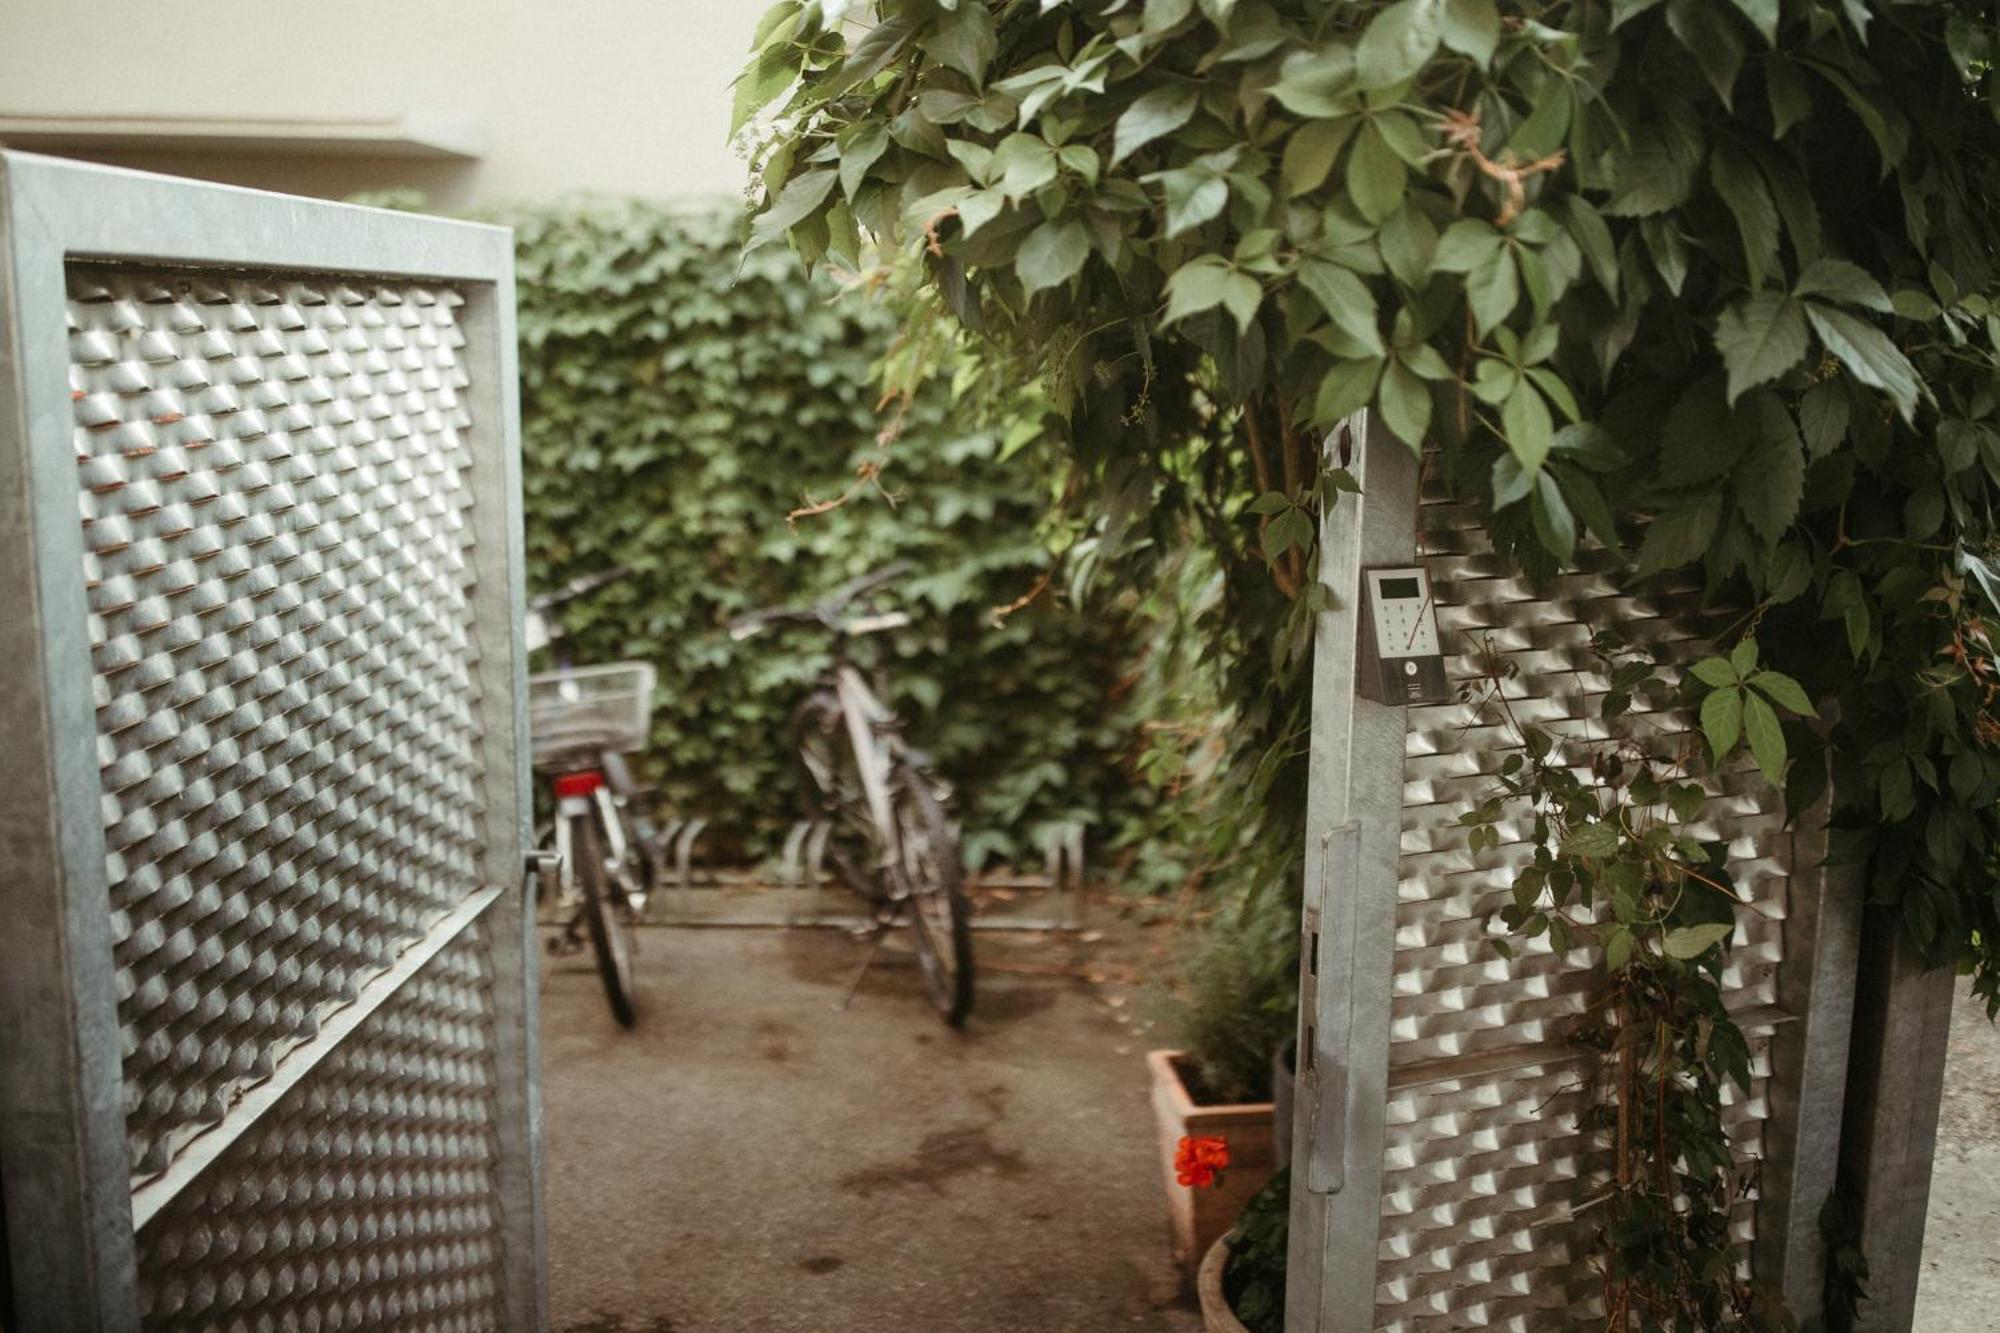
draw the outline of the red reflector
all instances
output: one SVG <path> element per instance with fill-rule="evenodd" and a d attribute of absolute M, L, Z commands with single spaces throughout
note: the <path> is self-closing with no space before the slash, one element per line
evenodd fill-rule
<path fill-rule="evenodd" d="M 559 799 L 589 795 L 604 787 L 605 781 L 603 774 L 597 771 L 585 771 L 557 776 L 553 783 L 553 795 Z"/>

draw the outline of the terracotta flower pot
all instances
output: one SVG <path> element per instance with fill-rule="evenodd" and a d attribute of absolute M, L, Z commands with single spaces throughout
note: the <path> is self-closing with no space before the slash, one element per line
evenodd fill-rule
<path fill-rule="evenodd" d="M 1248 1333 L 1246 1326 L 1238 1319 L 1228 1303 L 1223 1286 L 1223 1277 L 1230 1253 L 1225 1239 L 1218 1239 L 1207 1251 L 1200 1266 L 1196 1282 L 1200 1309 L 1203 1316 L 1205 1333 Z"/>
<path fill-rule="evenodd" d="M 1194 1100 L 1181 1073 L 1182 1051 L 1156 1050 L 1146 1054 L 1152 1081 L 1160 1158 L 1169 1207 L 1170 1242 L 1174 1261 L 1192 1274 L 1212 1245 L 1232 1226 L 1247 1201 L 1267 1182 L 1275 1170 L 1273 1108 L 1270 1102 L 1202 1105 Z M 1176 1148 L 1183 1137 L 1221 1138 L 1228 1146 L 1229 1164 L 1208 1186 L 1192 1187 L 1179 1184 L 1175 1167 Z"/>

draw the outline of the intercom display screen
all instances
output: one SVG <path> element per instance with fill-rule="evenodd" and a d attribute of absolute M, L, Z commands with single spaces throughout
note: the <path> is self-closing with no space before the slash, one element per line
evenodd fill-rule
<path fill-rule="evenodd" d="M 1385 599 L 1416 599 L 1422 596 L 1421 581 L 1416 578 L 1384 578 L 1379 583 L 1380 596 Z"/>

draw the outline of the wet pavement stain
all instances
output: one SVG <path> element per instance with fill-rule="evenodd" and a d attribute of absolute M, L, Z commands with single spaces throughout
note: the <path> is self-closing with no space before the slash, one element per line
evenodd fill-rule
<path fill-rule="evenodd" d="M 1019 1021 L 1046 1010 L 1057 1002 L 1057 993 L 1053 988 L 1011 986 L 1003 988 L 981 989 L 977 994 L 973 1009 L 973 1017 L 978 1021 L 1003 1023 Z"/>
<path fill-rule="evenodd" d="M 979 1171 L 1011 1179 L 1026 1175 L 1028 1168 L 1020 1152 L 996 1147 L 985 1124 L 954 1128 L 927 1135 L 910 1158 L 901 1161 L 879 1164 L 844 1175 L 838 1182 L 840 1188 L 865 1198 L 879 1190 L 908 1186 L 920 1186 L 941 1195 L 946 1181 Z"/>
<path fill-rule="evenodd" d="M 621 1317 L 600 1313 L 582 1322 L 572 1322 L 561 1325 L 557 1333 L 677 1333 L 676 1327 L 670 1318 L 663 1316 L 653 1316 L 635 1321 L 628 1321 Z"/>

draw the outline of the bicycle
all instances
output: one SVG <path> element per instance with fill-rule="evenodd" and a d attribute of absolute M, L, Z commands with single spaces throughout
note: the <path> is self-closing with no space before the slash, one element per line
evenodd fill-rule
<path fill-rule="evenodd" d="M 623 755 L 644 745 L 657 674 L 648 662 L 572 667 L 555 608 L 611 583 L 628 571 L 616 569 L 578 580 L 529 604 L 527 648 L 556 647 L 557 668 L 528 678 L 531 766 L 549 780 L 554 820 L 541 842 L 553 848 L 558 900 L 569 912 L 547 947 L 557 957 L 581 951 L 588 938 L 614 1019 L 625 1028 L 636 1020 L 629 926 L 643 913 L 649 893 L 657 883 L 664 853 Z"/>
<path fill-rule="evenodd" d="M 871 904 L 874 940 L 863 973 L 888 932 L 908 916 L 928 997 L 948 1025 L 962 1027 L 972 1007 L 974 975 L 968 905 L 963 892 L 960 845 L 945 811 L 950 789 L 933 771 L 928 757 L 905 742 L 900 722 L 851 660 L 854 640 L 911 623 L 908 614 L 897 610 L 849 617 L 846 612 L 909 571 L 897 563 L 848 583 L 823 600 L 806 608 L 773 608 L 736 619 L 729 628 L 739 642 L 783 622 L 815 624 L 832 636 L 832 665 L 797 710 L 794 719 L 807 819 L 832 825 L 826 853 L 837 875 Z M 868 864 L 860 864 L 850 850 L 857 842 L 868 850 Z"/>

